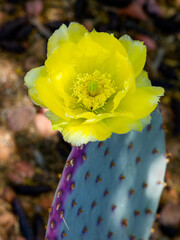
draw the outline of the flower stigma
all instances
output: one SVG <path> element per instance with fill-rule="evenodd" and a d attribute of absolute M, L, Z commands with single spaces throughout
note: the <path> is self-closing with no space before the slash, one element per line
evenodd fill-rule
<path fill-rule="evenodd" d="M 73 95 L 76 99 L 78 104 L 82 105 L 85 108 L 90 111 L 95 111 L 100 108 L 102 108 L 105 104 L 107 99 L 116 92 L 116 89 L 114 84 L 111 78 L 111 74 L 106 73 L 102 73 L 98 70 L 95 70 L 92 74 L 88 73 L 78 73 L 74 81 L 73 90 Z"/>
<path fill-rule="evenodd" d="M 98 83 L 95 81 L 89 81 L 88 86 L 88 91 L 90 96 L 95 97 L 97 95 L 98 87 Z"/>

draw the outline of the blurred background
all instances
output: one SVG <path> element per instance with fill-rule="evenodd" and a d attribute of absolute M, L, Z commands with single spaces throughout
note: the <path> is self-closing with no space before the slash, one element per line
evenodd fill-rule
<path fill-rule="evenodd" d="M 180 116 L 180 12 L 180 0 L 31 0 L 0 0 L 0 240 L 42 240 L 44 237 L 49 208 L 66 159 L 72 147 L 64 142 L 59 132 L 52 132 L 50 122 L 45 116 L 45 109 L 33 105 L 29 97 L 23 79 L 26 72 L 35 67 L 42 66 L 46 57 L 46 47 L 49 36 L 64 23 L 68 25 L 70 21 L 77 21 L 81 23 L 90 31 L 94 28 L 98 31 L 113 32 L 117 38 L 126 33 L 134 39 L 144 41 L 148 50 L 146 68 L 153 85 L 165 87 L 166 92 L 160 104 L 164 120 L 164 128 L 166 132 L 168 166 L 166 176 L 166 184 L 161 199 L 157 217 L 152 230 L 151 240 L 180 240 Z"/>

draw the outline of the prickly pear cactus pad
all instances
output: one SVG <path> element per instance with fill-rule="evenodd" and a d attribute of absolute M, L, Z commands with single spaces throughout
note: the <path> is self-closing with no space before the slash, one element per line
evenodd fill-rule
<path fill-rule="evenodd" d="M 165 134 L 162 128 L 162 118 L 159 110 L 155 110 L 152 114 L 151 124 L 144 128 L 142 132 L 132 131 L 123 135 L 113 134 L 110 139 L 103 142 L 91 142 L 82 147 L 74 147 L 67 161 L 50 210 L 46 236 L 46 240 L 104 240 L 108 239 L 117 240 L 136 240 L 148 239 L 154 221 L 159 200 L 164 184 L 164 175 L 166 166 L 165 151 Z"/>

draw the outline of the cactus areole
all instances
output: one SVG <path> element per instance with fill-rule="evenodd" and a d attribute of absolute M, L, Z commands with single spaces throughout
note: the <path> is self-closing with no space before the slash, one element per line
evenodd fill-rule
<path fill-rule="evenodd" d="M 163 88 L 152 86 L 147 74 L 143 69 L 145 64 L 146 56 L 146 48 L 141 41 L 133 41 L 129 36 L 125 35 L 118 40 L 111 34 L 94 31 L 90 32 L 78 23 L 71 23 L 68 28 L 63 24 L 59 29 L 55 31 L 48 41 L 47 58 L 44 66 L 33 69 L 26 74 L 25 81 L 31 98 L 36 104 L 48 109 L 46 115 L 51 121 L 53 130 L 58 130 L 62 133 L 64 140 L 70 143 L 74 146 L 72 151 L 66 162 L 52 205 L 49 210 L 49 217 L 45 240 L 52 240 L 136 240 L 147 240 L 150 234 L 152 225 L 154 221 L 159 200 L 164 184 L 164 176 L 166 167 L 165 150 L 165 135 L 162 125 L 161 113 L 156 109 L 159 99 L 164 93 Z"/>

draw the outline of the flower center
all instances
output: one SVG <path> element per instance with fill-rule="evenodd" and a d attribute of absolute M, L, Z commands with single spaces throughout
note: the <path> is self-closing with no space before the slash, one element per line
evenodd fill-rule
<path fill-rule="evenodd" d="M 83 74 L 79 73 L 74 81 L 73 90 L 73 96 L 76 97 L 78 103 L 85 108 L 91 111 L 95 111 L 100 108 L 103 107 L 106 102 L 106 101 L 111 95 L 115 93 L 116 90 L 114 84 L 111 79 L 111 75 L 107 73 L 101 73 L 100 71 L 96 70 L 91 74 L 87 73 Z"/>

